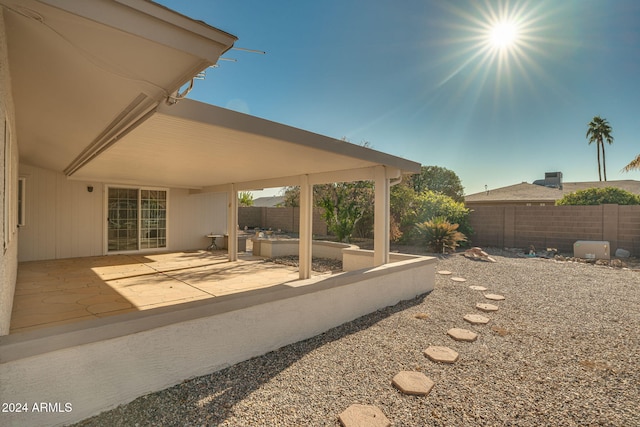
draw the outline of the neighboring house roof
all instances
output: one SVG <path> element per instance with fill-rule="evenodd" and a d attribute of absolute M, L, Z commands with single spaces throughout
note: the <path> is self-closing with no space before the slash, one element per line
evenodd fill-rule
<path fill-rule="evenodd" d="M 251 206 L 258 207 L 274 207 L 283 206 L 285 198 L 284 196 L 272 196 L 268 197 L 260 197 L 253 200 L 253 205 Z"/>
<path fill-rule="evenodd" d="M 465 196 L 465 203 L 485 203 L 514 202 L 523 203 L 527 202 L 544 203 L 553 203 L 568 194 L 576 191 L 591 188 L 615 187 L 640 195 L 640 181 L 630 180 L 621 180 L 617 181 L 567 182 L 563 182 L 562 189 L 534 184 L 522 183 L 481 192 Z"/>

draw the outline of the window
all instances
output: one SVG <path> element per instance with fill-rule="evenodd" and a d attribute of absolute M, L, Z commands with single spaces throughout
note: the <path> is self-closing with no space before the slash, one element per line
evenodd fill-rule
<path fill-rule="evenodd" d="M 108 191 L 108 251 L 127 251 L 145 249 L 165 248 L 167 244 L 167 190 L 131 188 L 120 188 L 110 187 Z"/>

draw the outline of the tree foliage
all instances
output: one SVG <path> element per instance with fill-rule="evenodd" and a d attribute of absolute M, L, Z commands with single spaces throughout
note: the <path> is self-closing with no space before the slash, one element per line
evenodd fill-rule
<path fill-rule="evenodd" d="M 561 199 L 555 202 L 559 206 L 566 205 L 596 205 L 607 204 L 630 205 L 636 205 L 640 204 L 640 196 L 634 194 L 625 190 L 614 187 L 606 187 L 602 188 L 593 188 L 582 190 L 567 194 Z"/>
<path fill-rule="evenodd" d="M 243 191 L 238 193 L 238 202 L 239 206 L 246 207 L 253 206 L 254 203 L 253 198 L 253 194 L 250 192 Z"/>
<path fill-rule="evenodd" d="M 417 220 L 418 197 L 408 179 L 392 187 L 390 193 L 390 239 L 397 242 L 403 240 L 403 236 L 411 229 Z"/>
<path fill-rule="evenodd" d="M 315 185 L 313 189 L 313 205 L 323 208 L 323 218 L 327 223 L 328 229 L 341 241 L 349 241 L 358 228 L 359 223 L 368 218 L 373 218 L 373 208 L 374 190 L 372 182 L 363 181 L 345 182 L 319 185 Z M 287 187 L 285 191 L 285 206 L 299 207 L 299 187 Z"/>
<path fill-rule="evenodd" d="M 391 187 L 390 196 L 390 239 L 394 241 L 413 242 L 417 237 L 415 223 L 427 221 L 437 216 L 443 216 L 451 223 L 459 224 L 460 231 L 468 235 L 472 232 L 468 218 L 470 211 L 465 208 L 463 201 L 463 188 L 458 177 L 453 171 L 437 166 L 422 167 L 422 173 L 403 178 L 401 183 Z M 363 237 L 373 236 L 374 212 L 374 184 L 368 181 L 359 182 L 327 184 L 314 186 L 314 206 L 324 208 L 323 216 L 327 223 L 329 230 L 341 240 L 349 240 L 352 236 Z M 285 206 L 299 207 L 299 187 L 288 187 L 285 191 Z"/>
<path fill-rule="evenodd" d="M 427 221 L 436 217 L 444 217 L 448 222 L 458 224 L 461 232 L 466 235 L 469 235 L 473 232 L 469 222 L 469 215 L 470 211 L 462 202 L 458 202 L 446 195 L 427 190 L 422 192 L 419 196 L 417 202 L 417 212 L 418 222 L 422 222 Z"/>
<path fill-rule="evenodd" d="M 629 172 L 632 170 L 640 170 L 640 154 L 622 169 L 625 172 Z"/>
<path fill-rule="evenodd" d="M 604 173 L 604 181 L 607 181 L 606 170 L 605 148 L 604 144 L 605 140 L 610 146 L 615 139 L 611 136 L 612 130 L 608 120 L 596 115 L 588 125 L 586 136 L 589 145 L 594 142 L 596 143 L 597 147 L 598 170 L 599 176 L 599 180 L 602 181 L 602 172 Z M 602 153 L 602 171 L 601 168 L 600 153 Z"/>
<path fill-rule="evenodd" d="M 416 193 L 421 193 L 427 190 L 446 195 L 458 202 L 464 202 L 464 188 L 461 183 L 460 179 L 455 172 L 446 168 L 438 166 L 422 166 L 420 173 L 412 175 L 409 179 L 411 185 Z"/>

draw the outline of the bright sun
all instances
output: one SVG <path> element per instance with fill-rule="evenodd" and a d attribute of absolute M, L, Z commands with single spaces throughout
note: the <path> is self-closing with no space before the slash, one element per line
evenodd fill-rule
<path fill-rule="evenodd" d="M 513 22 L 503 21 L 494 24 L 489 33 L 489 40 L 492 47 L 499 49 L 506 49 L 516 44 L 518 36 L 518 28 Z"/>

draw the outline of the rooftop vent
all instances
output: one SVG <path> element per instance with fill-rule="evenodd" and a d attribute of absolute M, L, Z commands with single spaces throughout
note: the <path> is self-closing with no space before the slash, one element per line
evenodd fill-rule
<path fill-rule="evenodd" d="M 546 172 L 544 180 L 540 179 L 533 182 L 533 184 L 539 185 L 551 188 L 555 188 L 562 189 L 563 185 L 562 179 L 563 175 L 562 172 Z"/>

